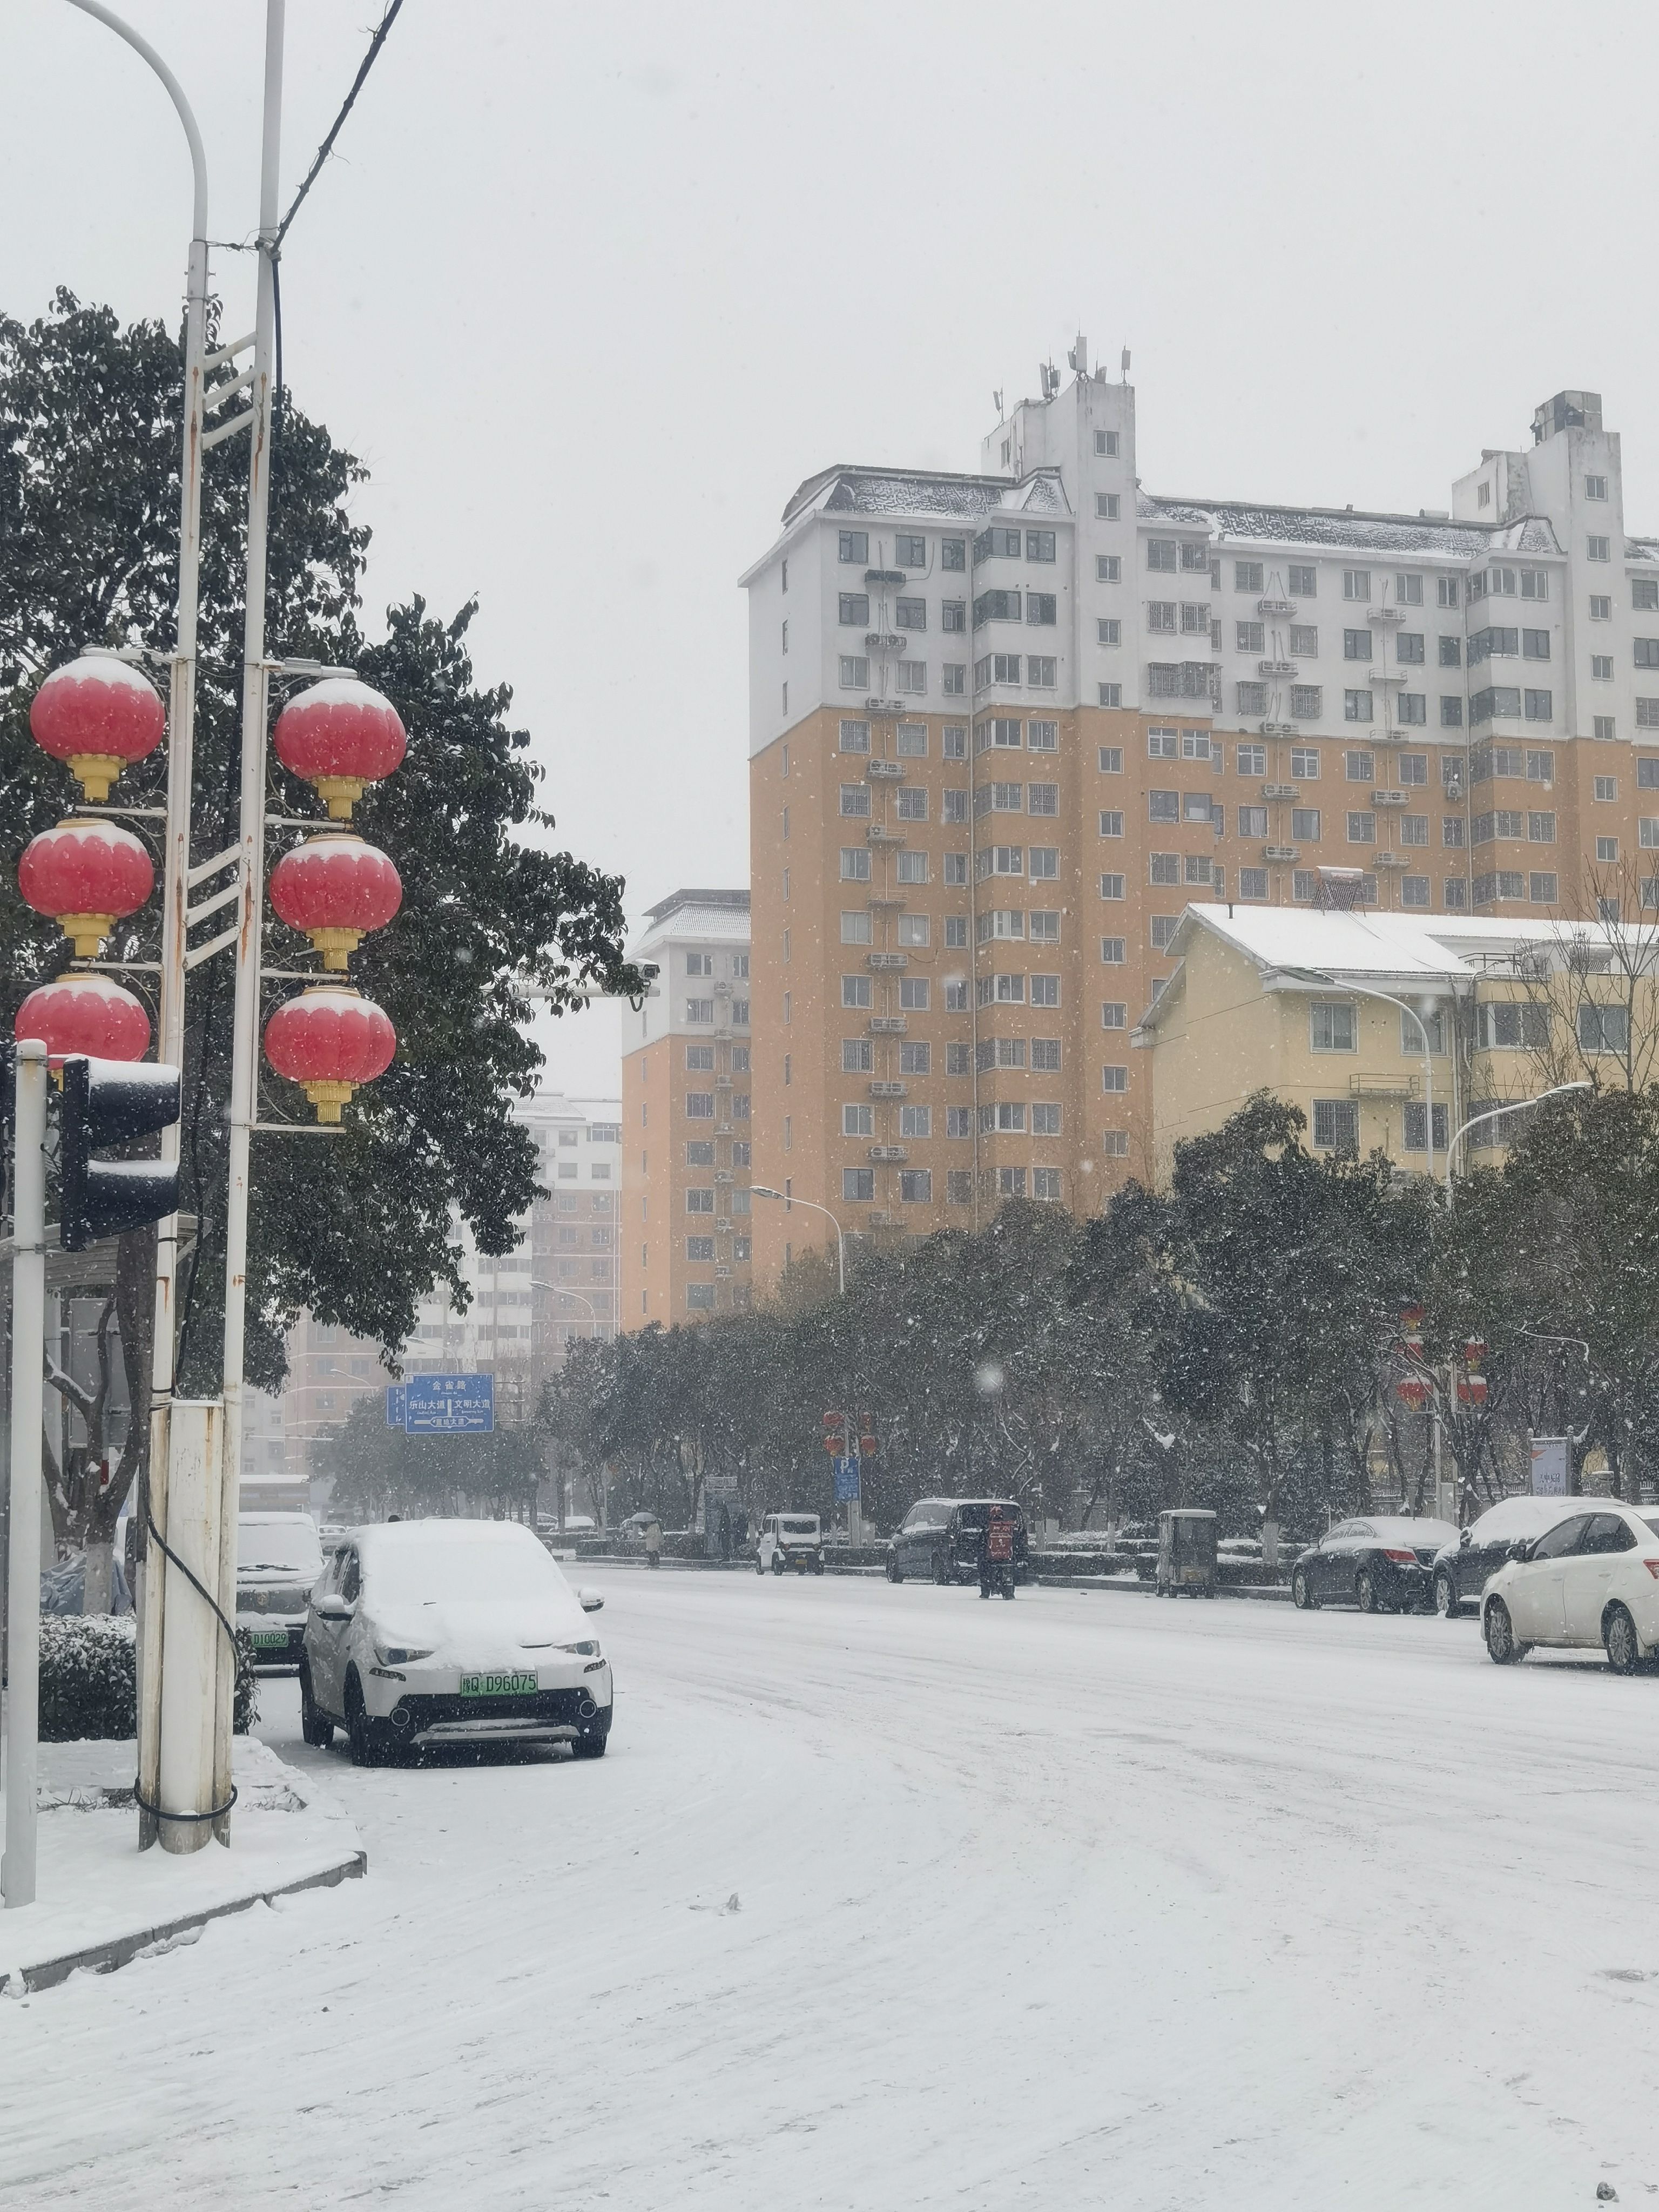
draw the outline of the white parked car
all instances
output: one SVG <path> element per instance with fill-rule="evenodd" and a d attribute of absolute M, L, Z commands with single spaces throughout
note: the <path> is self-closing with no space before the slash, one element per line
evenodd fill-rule
<path fill-rule="evenodd" d="M 757 1552 L 757 1573 L 763 1575 L 769 1570 L 781 1576 L 790 1566 L 800 1572 L 824 1573 L 824 1557 L 820 1522 L 817 1515 L 794 1513 L 774 1513 L 764 1517 Z"/>
<path fill-rule="evenodd" d="M 1612 1666 L 1621 1674 L 1635 1673 L 1659 1646 L 1659 1516 L 1611 1498 L 1569 1499 L 1567 1515 L 1540 1536 L 1520 1540 L 1486 1586 L 1480 1619 L 1489 1655 L 1498 1663 L 1513 1663 L 1534 1647 L 1604 1648 Z"/>
<path fill-rule="evenodd" d="M 301 1663 L 310 1593 L 324 1568 L 324 1556 L 316 1523 L 308 1513 L 295 1512 L 245 1512 L 239 1515 L 236 1613 L 238 1627 L 249 1632 L 257 1671 L 292 1669 Z"/>
<path fill-rule="evenodd" d="M 337 1725 L 347 1729 L 354 1764 L 369 1765 L 399 1750 L 457 1743 L 568 1741 L 578 1757 L 599 1757 L 605 1749 L 612 1718 L 613 1682 L 606 1656 L 584 1616 L 604 1604 L 597 1592 L 572 1592 L 556 1562 L 530 1530 L 518 1523 L 434 1519 L 362 1527 L 344 1536 L 312 1595 L 301 1669 L 302 1733 L 307 1745 L 326 1747 Z"/>

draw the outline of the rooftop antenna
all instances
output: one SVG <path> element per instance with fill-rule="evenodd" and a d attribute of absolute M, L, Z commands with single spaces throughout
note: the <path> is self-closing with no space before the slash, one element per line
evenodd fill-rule
<path fill-rule="evenodd" d="M 994 401 L 1000 423 L 1003 418 L 1004 395 L 1002 390 L 994 390 Z"/>
<path fill-rule="evenodd" d="M 1121 360 L 1121 367 L 1122 380 L 1127 383 L 1129 373 L 1131 359 L 1130 349 L 1127 347 L 1122 349 Z"/>
<path fill-rule="evenodd" d="M 1068 364 L 1079 378 L 1086 377 L 1088 371 L 1088 351 L 1086 337 L 1080 331 L 1077 336 L 1074 344 L 1068 353 Z"/>

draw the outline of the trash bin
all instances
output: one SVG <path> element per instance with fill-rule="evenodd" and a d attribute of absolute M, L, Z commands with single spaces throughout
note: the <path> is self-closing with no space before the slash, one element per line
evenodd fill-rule
<path fill-rule="evenodd" d="M 1158 1554 L 1156 1581 L 1157 1595 L 1175 1596 L 1184 1591 L 1192 1595 L 1214 1598 L 1217 1565 L 1217 1515 L 1212 1510 L 1171 1509 L 1161 1511 L 1158 1517 Z"/>

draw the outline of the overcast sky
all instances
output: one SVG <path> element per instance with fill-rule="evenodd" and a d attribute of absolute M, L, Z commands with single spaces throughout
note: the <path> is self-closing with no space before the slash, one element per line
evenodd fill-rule
<path fill-rule="evenodd" d="M 678 884 L 747 880 L 745 610 L 734 578 L 770 541 L 793 486 L 833 460 L 972 468 L 998 386 L 1012 402 L 1083 329 L 1098 359 L 1133 348 L 1142 477 L 1151 489 L 1406 509 L 1440 506 L 1484 446 L 1526 444 L 1532 407 L 1563 386 L 1596 388 L 1626 441 L 1627 513 L 1636 527 L 1659 531 L 1659 435 L 1642 414 L 1654 360 L 1651 9 L 1555 4 L 1140 8 L 930 4 L 564 6 L 539 0 L 407 0 L 383 56 L 286 245 L 285 373 L 299 402 L 373 469 L 357 505 L 373 530 L 367 613 L 418 590 L 443 614 L 481 594 L 472 638 L 480 680 L 509 682 L 548 773 L 547 799 L 574 851 L 627 877 L 630 919 Z M 59 283 L 129 317 L 177 315 L 189 222 L 188 160 L 161 86 L 107 29 L 58 0 L 7 0 L 0 15 L 0 311 L 31 318 Z M 126 0 L 127 16 L 167 55 L 195 105 L 209 151 L 213 237 L 245 240 L 256 224 L 263 0 Z M 336 112 L 380 11 L 380 0 L 289 0 L 283 201 Z M 558 1027 L 549 1079 L 602 1087 L 615 1059 L 617 1017 L 608 1008 Z M 251 324 L 252 257 L 222 251 L 213 263 L 231 330 Z"/>

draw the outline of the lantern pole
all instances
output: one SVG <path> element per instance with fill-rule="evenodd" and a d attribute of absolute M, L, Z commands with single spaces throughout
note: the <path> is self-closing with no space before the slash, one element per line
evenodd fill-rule
<path fill-rule="evenodd" d="M 192 226 L 187 273 L 183 362 L 183 428 L 179 574 L 171 680 L 157 1057 L 165 1063 L 182 1066 L 197 647 L 208 268 L 208 181 L 204 147 L 194 114 L 176 77 L 152 46 L 100 0 L 70 0 L 72 4 L 112 29 L 141 56 L 161 80 L 178 114 L 187 141 L 192 168 Z M 178 1219 L 175 1213 L 158 1223 L 152 1362 L 150 1448 L 146 1478 L 150 1516 L 165 1532 L 168 1421 L 174 1371 Z M 141 1580 L 138 1670 L 139 1795 L 158 1802 L 162 1576 L 145 1574 Z M 161 1159 L 173 1164 L 179 1156 L 180 1124 L 174 1122 L 161 1133 Z M 141 1844 L 154 1844 L 159 1832 L 153 1816 L 140 1813 Z"/>
<path fill-rule="evenodd" d="M 245 1322 L 251 1140 L 257 1109 L 268 691 L 265 636 L 268 528 L 274 359 L 274 267 L 280 218 L 278 195 L 285 0 L 267 0 L 255 337 L 252 373 L 242 700 L 239 891 L 231 1083 L 222 1371 L 224 1413 L 221 1475 L 219 1604 L 227 1618 L 234 1618 L 236 1593 L 236 1545 L 245 1406 Z M 223 1638 L 219 1644 L 214 1732 L 214 1805 L 228 1804 L 231 1789 L 234 1656 Z M 215 1834 L 229 1842 L 229 1812 L 215 1821 Z"/>

